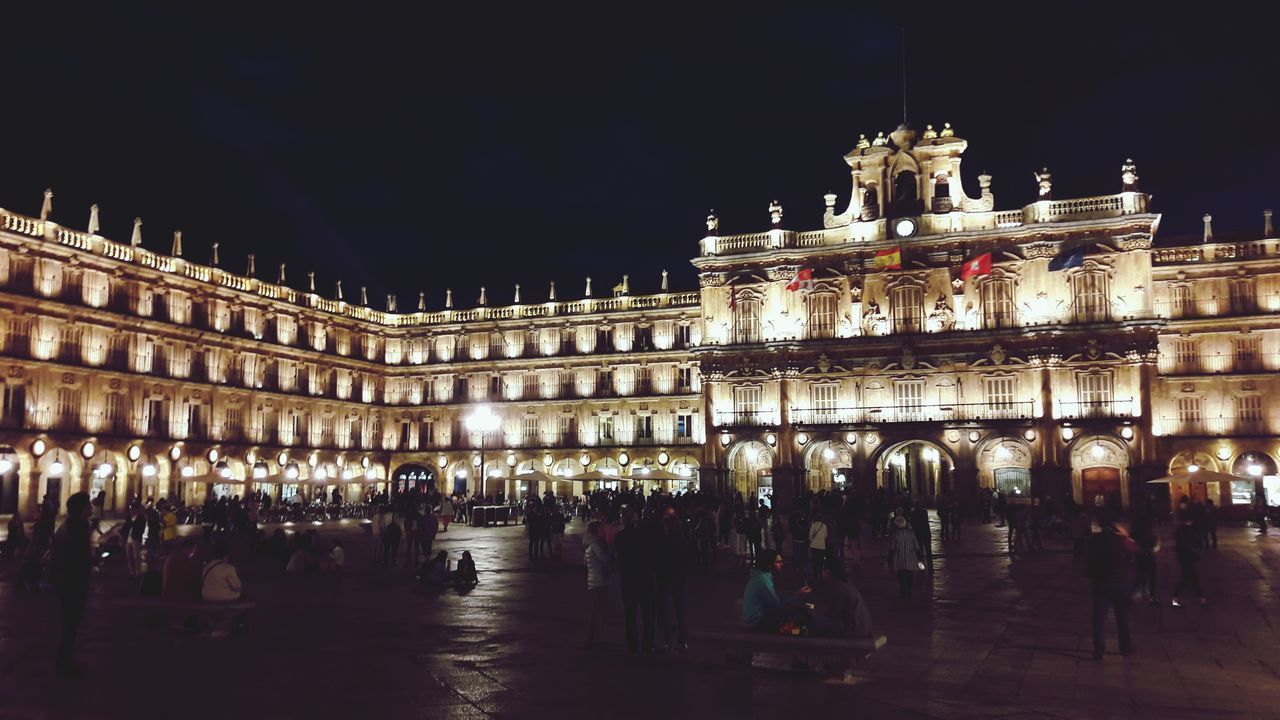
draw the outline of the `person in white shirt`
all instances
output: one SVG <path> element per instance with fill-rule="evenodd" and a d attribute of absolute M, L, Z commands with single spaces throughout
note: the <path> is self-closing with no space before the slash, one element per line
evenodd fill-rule
<path fill-rule="evenodd" d="M 202 577 L 201 595 L 204 600 L 212 602 L 230 602 L 240 599 L 242 592 L 242 585 L 236 569 L 226 560 L 227 550 L 224 545 L 217 545 L 213 550 L 210 561 L 205 564 Z"/>
<path fill-rule="evenodd" d="M 827 551 L 827 539 L 829 530 L 824 521 L 815 516 L 810 524 L 808 532 L 809 546 L 813 572 L 815 576 L 819 574 L 826 561 Z"/>
<path fill-rule="evenodd" d="M 340 540 L 335 539 L 330 554 L 330 558 L 335 569 L 339 569 L 343 568 L 345 561 L 345 551 Z"/>

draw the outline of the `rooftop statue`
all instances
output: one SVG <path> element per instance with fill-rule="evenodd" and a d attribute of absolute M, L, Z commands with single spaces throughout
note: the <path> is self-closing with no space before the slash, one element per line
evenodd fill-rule
<path fill-rule="evenodd" d="M 1038 184 L 1038 200 L 1052 200 L 1052 175 L 1048 168 L 1042 168 L 1041 171 L 1033 173 Z"/>

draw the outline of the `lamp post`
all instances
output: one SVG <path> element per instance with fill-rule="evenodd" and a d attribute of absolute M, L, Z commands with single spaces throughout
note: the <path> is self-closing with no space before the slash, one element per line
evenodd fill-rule
<path fill-rule="evenodd" d="M 474 434 L 479 434 L 481 438 L 480 471 L 481 477 L 480 496 L 486 497 L 487 475 L 484 460 L 484 455 L 487 435 L 498 428 L 500 419 L 488 405 L 479 405 L 465 418 L 465 423 L 469 431 Z"/>

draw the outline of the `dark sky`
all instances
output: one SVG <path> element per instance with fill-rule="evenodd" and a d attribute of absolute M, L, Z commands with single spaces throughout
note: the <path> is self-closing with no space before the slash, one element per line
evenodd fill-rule
<path fill-rule="evenodd" d="M 1007 13 L 981 3 L 951 3 L 904 18 L 894 8 L 715 10 L 601 3 L 595 9 L 565 9 L 553 3 L 417 3 L 405 8 L 353 2 L 334 15 L 310 5 L 125 2 L 68 13 L 41 3 L 14 3 L 5 10 L 0 48 L 0 206 L 35 215 L 45 186 L 55 188 L 54 220 L 83 229 L 91 202 L 102 206 L 103 235 L 127 242 L 133 216 L 144 218 L 144 246 L 167 252 L 173 229 L 183 229 L 187 256 L 204 263 L 210 242 L 221 242 L 223 265 L 240 272 L 246 251 L 257 252 L 259 275 L 273 280 L 278 262 L 289 262 L 289 284 L 301 288 L 307 270 L 316 270 L 323 295 L 342 277 L 350 300 L 366 284 L 375 308 L 393 291 L 405 310 L 424 289 L 431 309 L 442 306 L 445 286 L 467 307 L 487 284 L 491 303 L 507 303 L 518 281 L 526 302 L 544 299 L 548 280 L 557 280 L 562 298 L 581 295 L 584 275 L 592 275 L 599 294 L 629 272 L 634 293 L 653 291 L 665 267 L 677 288 L 697 287 L 690 265 L 708 208 L 716 208 L 725 233 L 763 231 L 771 198 L 783 202 L 788 228 L 820 228 L 823 192 L 834 191 L 847 204 L 850 180 L 842 158 L 861 133 L 889 132 L 901 119 L 899 27 L 907 29 L 910 120 L 918 127 L 950 121 L 970 144 L 964 168 L 966 190 L 976 197 L 978 171 L 990 171 L 999 209 L 1019 208 L 1034 197 L 1033 169 L 1051 167 L 1058 198 L 1116 193 L 1121 162 L 1132 155 L 1163 219 L 1161 237 L 1199 232 L 1203 212 L 1215 214 L 1215 229 L 1261 231 L 1261 209 L 1279 204 L 1280 124 L 1275 95 L 1280 63 L 1269 20 L 1219 4 L 1176 15 L 1166 8 L 1127 11 L 1121 2 L 1088 11 L 1068 3 L 1024 4 Z"/>

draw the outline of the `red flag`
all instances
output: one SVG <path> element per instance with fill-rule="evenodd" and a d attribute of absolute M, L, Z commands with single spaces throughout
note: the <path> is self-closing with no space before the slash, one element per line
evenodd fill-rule
<path fill-rule="evenodd" d="M 961 274 L 961 278 L 965 280 L 972 277 L 990 274 L 992 271 L 992 254 L 988 252 L 971 259 L 967 261 L 963 267 Z"/>
<path fill-rule="evenodd" d="M 884 270 L 902 269 L 901 251 L 901 247 L 898 246 L 893 248 L 877 251 L 874 257 L 874 261 L 877 271 Z"/>
<path fill-rule="evenodd" d="M 813 286 L 812 270 L 808 268 L 803 268 L 798 271 L 794 279 L 785 286 L 788 291 L 811 290 Z"/>

